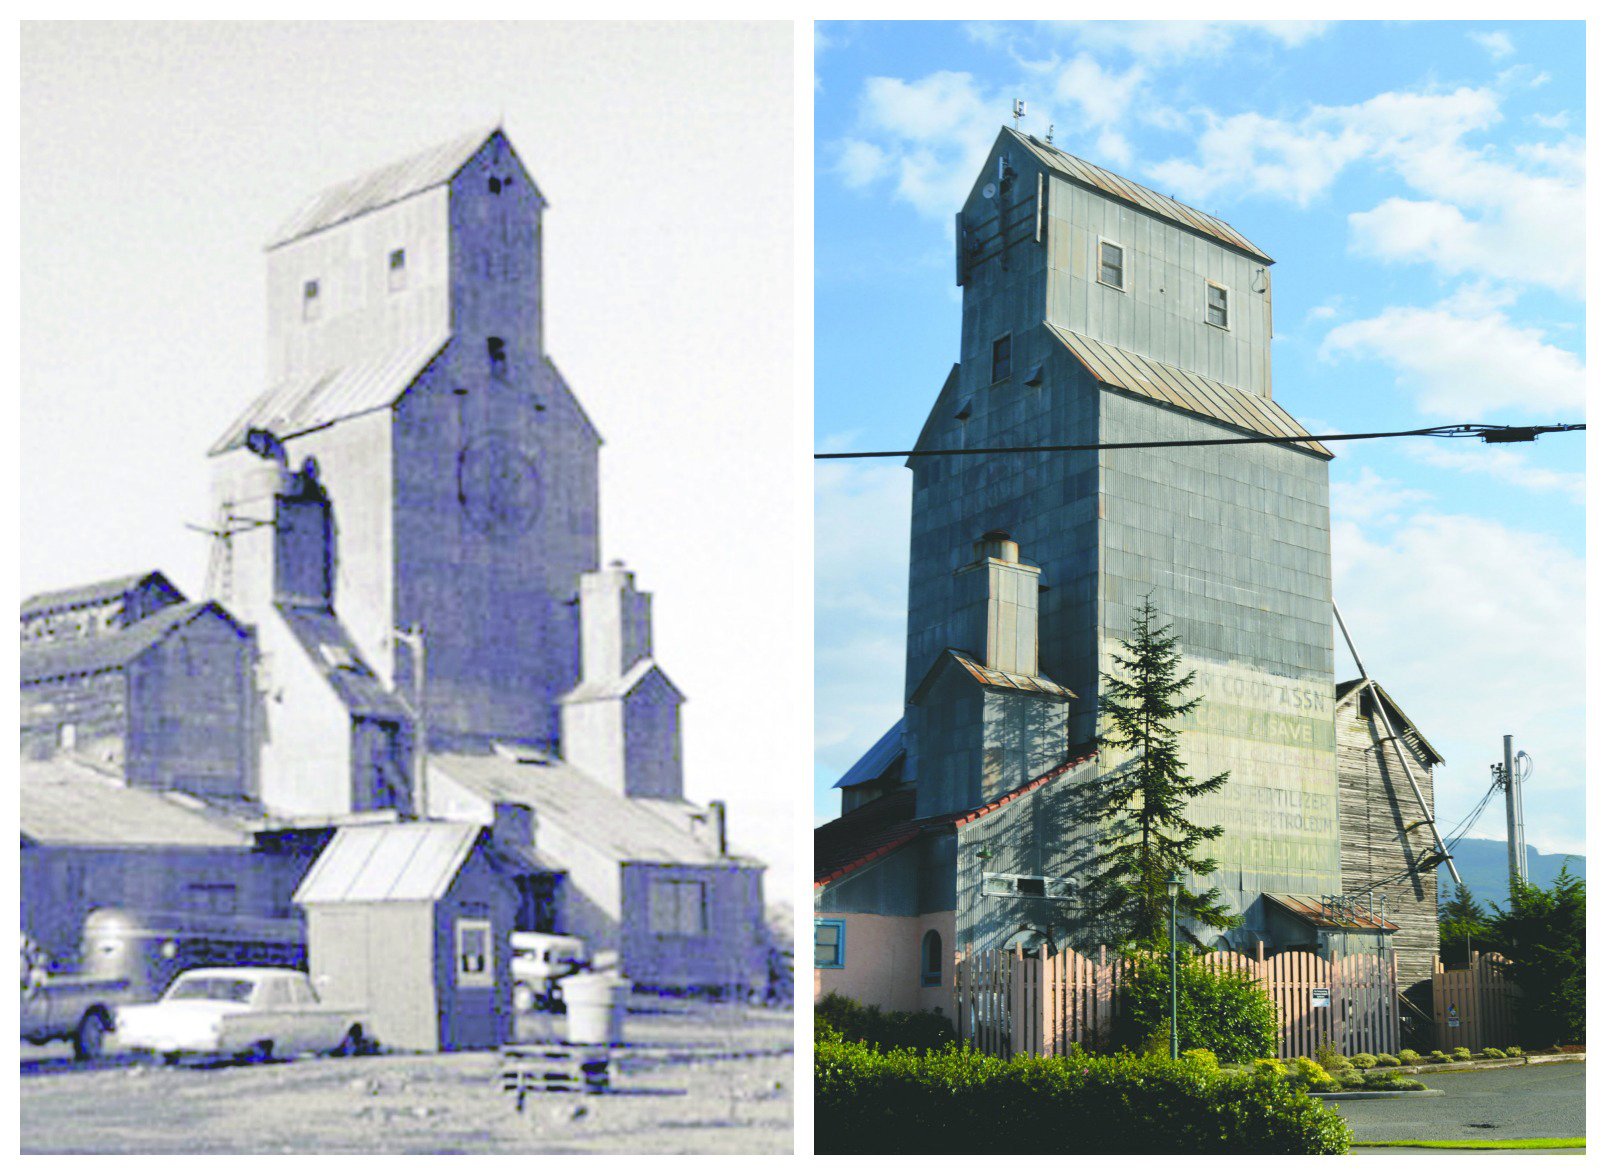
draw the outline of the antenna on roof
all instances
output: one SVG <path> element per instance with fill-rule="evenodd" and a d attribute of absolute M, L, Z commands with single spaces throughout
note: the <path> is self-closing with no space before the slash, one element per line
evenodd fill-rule
<path fill-rule="evenodd" d="M 1053 134 L 1054 128 L 1053 124 L 1050 124 L 1046 136 L 1046 143 L 1051 146 L 1053 143 Z"/>
<path fill-rule="evenodd" d="M 1026 108 L 1025 102 L 1019 99 L 1015 99 L 1013 105 L 1013 117 L 1015 121 L 1015 129 L 1018 133 L 1020 119 L 1024 116 Z"/>

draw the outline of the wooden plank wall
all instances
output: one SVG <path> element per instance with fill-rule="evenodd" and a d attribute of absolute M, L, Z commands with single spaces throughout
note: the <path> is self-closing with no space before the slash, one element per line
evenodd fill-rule
<path fill-rule="evenodd" d="M 1516 1043 L 1515 1002 L 1518 990 L 1499 966 L 1500 956 L 1473 951 L 1469 968 L 1448 970 L 1436 958 L 1433 980 L 1433 1012 L 1437 1047 L 1445 1052 L 1464 1046 L 1476 1053 L 1484 1047 L 1508 1047 Z M 1451 1028 L 1449 1012 L 1454 1007 L 1459 1026 Z"/>
<path fill-rule="evenodd" d="M 1065 1055 L 1073 1044 L 1091 1048 L 1109 1045 L 1126 965 L 1101 947 L 1096 958 L 1070 950 L 1051 956 L 1046 947 L 1031 956 L 1021 951 L 989 951 L 956 956 L 955 995 L 960 1039 L 991 1055 Z M 1202 957 L 1208 967 L 1241 973 L 1264 985 L 1278 1011 L 1279 1057 L 1312 1056 L 1325 1041 L 1346 1055 L 1397 1051 L 1399 1043 L 1397 976 L 1392 955 L 1358 954 L 1330 961 L 1312 953 L 1293 951 L 1267 958 L 1261 945 L 1255 957 L 1222 951 Z M 1314 991 L 1322 987 L 1330 992 L 1327 1007 L 1313 1006 Z"/>

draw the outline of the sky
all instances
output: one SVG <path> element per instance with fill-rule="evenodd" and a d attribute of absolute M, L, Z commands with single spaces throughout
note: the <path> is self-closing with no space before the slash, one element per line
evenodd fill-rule
<path fill-rule="evenodd" d="M 1017 98 L 1027 106 L 1019 127 L 1067 151 L 1222 218 L 1274 258 L 1273 397 L 1313 434 L 1404 430 L 1439 425 L 1584 423 L 1584 33 L 1582 23 L 1312 22 L 819 23 L 814 33 L 815 451 L 909 449 L 958 351 L 960 292 L 954 281 L 953 218 Z M 1447 761 L 1434 772 L 1439 830 L 1448 836 L 1485 794 L 1506 733 L 1533 761 L 1523 792 L 1528 842 L 1549 853 L 1584 850 L 1585 432 L 1496 447 L 1474 439 L 1335 442 L 1330 472 L 1334 595 L 1365 666 Z M 901 715 L 910 473 L 898 459 L 815 463 L 815 823 L 840 814 L 834 782 Z M 1495 799 L 1472 834 L 1504 840 L 1504 800 Z M 1335 627 L 1336 679 L 1361 676 Z"/>
<path fill-rule="evenodd" d="M 807 459 L 794 396 L 794 44 L 792 23 L 748 24 L 26 24 L 21 32 L 21 344 L 19 596 L 159 568 L 193 598 L 204 598 L 208 538 L 186 527 L 209 524 L 206 449 L 263 387 L 266 339 L 264 246 L 275 229 L 321 189 L 499 121 L 545 197 L 546 348 L 602 435 L 602 559 L 622 559 L 653 598 L 655 654 L 688 701 L 682 712 L 687 797 L 728 801 L 733 845 L 769 861 L 768 898 L 791 897 L 797 807 L 764 766 L 783 748 L 796 763 L 807 761 L 807 626 L 776 630 L 774 612 L 806 616 Z"/>

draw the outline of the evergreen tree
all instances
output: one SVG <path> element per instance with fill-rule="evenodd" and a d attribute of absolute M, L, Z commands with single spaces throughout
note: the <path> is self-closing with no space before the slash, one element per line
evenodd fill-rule
<path fill-rule="evenodd" d="M 1120 642 L 1123 652 L 1114 656 L 1116 673 L 1103 675 L 1102 714 L 1108 724 L 1100 745 L 1129 753 L 1119 768 L 1094 783 L 1089 813 L 1101 826 L 1085 895 L 1089 917 L 1114 941 L 1150 944 L 1167 937 L 1170 909 L 1166 880 L 1169 874 L 1209 874 L 1217 862 L 1199 854 L 1203 845 L 1221 836 L 1223 827 L 1192 824 L 1184 815 L 1188 800 L 1220 790 L 1229 776 L 1225 772 L 1198 783 L 1185 773 L 1172 723 L 1195 710 L 1201 699 L 1180 700 L 1193 684 L 1194 673 L 1179 675 L 1182 656 L 1169 625 L 1160 626 L 1154 604 L 1147 598 L 1134 615 L 1132 639 Z M 1213 929 L 1225 929 L 1237 924 L 1215 887 L 1203 893 L 1180 892 L 1177 913 Z"/>
<path fill-rule="evenodd" d="M 1490 912 L 1477 903 L 1466 883 L 1457 884 L 1453 899 L 1439 905 L 1439 949 L 1442 962 L 1447 966 L 1469 964 L 1471 951 L 1488 951 L 1492 945 Z"/>
<path fill-rule="evenodd" d="M 1571 875 L 1565 866 L 1549 891 L 1528 883 L 1516 882 L 1507 910 L 1495 914 L 1491 927 L 1491 946 L 1508 960 L 1505 968 L 1520 991 L 1516 1013 L 1523 1045 L 1534 1047 L 1585 1042 L 1585 882 Z"/>

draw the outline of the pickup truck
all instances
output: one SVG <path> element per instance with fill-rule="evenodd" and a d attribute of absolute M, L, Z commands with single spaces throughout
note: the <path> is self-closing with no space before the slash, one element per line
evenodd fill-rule
<path fill-rule="evenodd" d="M 286 968 L 256 967 L 221 967 L 190 970 L 178 976 L 158 1002 L 125 1006 L 117 1010 L 116 1029 L 119 1044 L 128 1050 L 157 1053 L 170 1063 L 186 1056 L 242 1057 L 262 1061 L 272 1056 L 291 1057 L 304 1052 L 328 1052 L 345 1055 L 367 1048 L 359 1012 L 322 1005 L 306 973 Z"/>
<path fill-rule="evenodd" d="M 37 968 L 30 974 L 25 974 L 21 992 L 21 1038 L 40 1045 L 52 1039 L 71 1039 L 77 1060 L 94 1060 L 102 1054 L 105 1035 L 112 1031 L 117 1006 L 134 996 L 128 979 L 95 979 L 66 974 L 51 974 Z"/>

